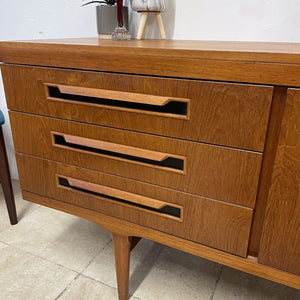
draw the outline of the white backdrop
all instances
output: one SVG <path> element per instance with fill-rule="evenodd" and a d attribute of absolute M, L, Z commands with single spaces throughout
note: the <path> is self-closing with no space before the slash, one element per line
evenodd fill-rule
<path fill-rule="evenodd" d="M 167 9 L 163 14 L 167 37 L 169 39 L 216 40 L 251 41 L 300 42 L 300 0 L 175 0 L 165 0 Z M 40 39 L 51 38 L 80 37 L 89 37 L 97 35 L 96 28 L 95 9 L 94 5 L 81 7 L 82 0 L 0 0 L 0 40 Z M 2 84 L 0 79 L 0 108 L 5 114 L 7 122 L 4 127 L 4 131 L 8 152 L 12 177 L 17 178 L 17 171 L 15 163 L 13 146 Z M 148 21 L 149 25 L 145 38 L 160 38 L 159 32 L 155 20 L 152 16 Z M 130 29 L 132 36 L 136 37 L 139 15 L 131 10 L 130 15 Z"/>

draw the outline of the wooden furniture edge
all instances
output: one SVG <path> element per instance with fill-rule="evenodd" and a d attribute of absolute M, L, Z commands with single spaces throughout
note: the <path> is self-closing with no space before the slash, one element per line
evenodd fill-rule
<path fill-rule="evenodd" d="M 237 51 L 208 49 L 204 50 L 196 47 L 185 48 L 167 46 L 175 41 L 156 41 L 156 46 L 150 47 L 152 41 L 140 41 L 142 45 L 131 41 L 119 43 L 108 43 L 103 42 L 98 45 L 83 44 L 62 44 L 39 41 L 34 43 L 24 42 L 0 42 L 0 61 L 9 64 L 15 64 L 54 67 L 135 74 L 201 79 L 206 80 L 214 80 L 262 84 L 290 86 L 300 86 L 300 49 L 290 53 L 272 52 L 268 53 L 257 51 Z M 282 55 L 286 59 L 279 59 Z"/>
<path fill-rule="evenodd" d="M 300 289 L 300 277 L 281 270 L 260 264 L 251 258 L 246 259 L 199 244 L 161 232 L 145 227 L 99 213 L 62 202 L 26 191 L 22 191 L 23 198 L 26 200 L 65 212 L 86 219 L 95 223 L 107 230 L 115 234 L 131 237 L 139 237 L 148 239 L 165 245 L 221 264 L 273 281 L 298 289 Z"/>
<path fill-rule="evenodd" d="M 28 40 L 12 41 L 0 41 L 0 51 L 6 49 L 20 49 L 24 50 L 29 49 L 48 49 L 53 47 L 60 51 L 67 51 L 69 47 L 76 48 L 76 51 L 81 51 L 82 46 L 90 52 L 97 52 L 101 47 L 101 52 L 115 54 L 124 51 L 130 55 L 170 57 L 170 53 L 173 58 L 195 58 L 202 59 L 225 60 L 262 62 L 295 64 L 300 64 L 300 43 L 273 42 L 229 41 L 197 40 L 149 40 L 143 41 L 139 40 L 121 41 L 102 40 L 95 37 L 91 38 L 80 38 Z"/>
<path fill-rule="evenodd" d="M 263 228 L 265 212 L 267 206 L 267 202 L 271 181 L 276 153 L 281 130 L 281 126 L 285 109 L 287 93 L 287 87 L 275 86 L 274 89 L 271 107 L 266 139 L 263 154 L 261 170 L 258 187 L 256 202 L 254 209 L 248 251 L 249 255 L 257 257 L 259 252 L 260 242 Z"/>

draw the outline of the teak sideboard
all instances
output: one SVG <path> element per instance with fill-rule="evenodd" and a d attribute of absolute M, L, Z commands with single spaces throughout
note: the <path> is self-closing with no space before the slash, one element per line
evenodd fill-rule
<path fill-rule="evenodd" d="M 1 68 L 13 135 L 20 180 L 24 199 L 93 221 L 112 233 L 120 300 L 128 299 L 129 269 L 130 251 L 141 238 L 146 238 L 231 267 L 296 288 L 300 288 L 300 44 L 274 43 L 136 40 L 119 42 L 89 38 L 77 39 L 12 42 L 0 42 L 0 54 Z"/>

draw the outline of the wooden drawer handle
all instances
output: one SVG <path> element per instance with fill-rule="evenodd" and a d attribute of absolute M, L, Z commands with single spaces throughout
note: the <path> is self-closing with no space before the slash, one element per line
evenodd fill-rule
<path fill-rule="evenodd" d="M 182 171 L 184 170 L 185 157 L 177 156 L 155 151 L 133 147 L 124 145 L 81 137 L 60 133 L 55 132 L 51 132 L 54 141 L 54 145 L 81 151 L 87 151 L 93 153 L 103 154 L 118 158 L 130 159 L 134 161 L 147 163 Z"/>
<path fill-rule="evenodd" d="M 95 106 L 103 105 L 110 108 L 129 110 L 136 110 L 143 111 L 147 113 L 158 114 L 164 114 L 181 118 L 188 118 L 188 113 L 189 99 L 181 98 L 160 96 L 138 93 L 125 92 L 119 91 L 100 89 L 81 87 L 64 85 L 45 83 L 47 99 L 50 100 L 73 103 L 79 103 L 84 105 Z"/>
<path fill-rule="evenodd" d="M 118 91 L 110 90 L 89 88 L 73 86 L 62 85 L 50 84 L 46 83 L 47 86 L 57 87 L 62 94 L 78 95 L 81 96 L 92 97 L 108 99 L 129 102 L 140 103 L 144 104 L 161 106 L 165 105 L 171 101 L 187 102 L 187 99 L 165 97 L 152 95 L 138 93 L 134 93 Z"/>
<path fill-rule="evenodd" d="M 109 187 L 93 183 L 88 182 L 73 178 L 67 177 L 60 175 L 56 175 L 58 179 L 58 184 L 60 186 L 91 194 L 108 198 L 114 200 L 136 205 L 136 206 L 146 208 L 180 218 L 181 212 L 182 207 L 162 201 L 154 199 L 140 195 Z"/>

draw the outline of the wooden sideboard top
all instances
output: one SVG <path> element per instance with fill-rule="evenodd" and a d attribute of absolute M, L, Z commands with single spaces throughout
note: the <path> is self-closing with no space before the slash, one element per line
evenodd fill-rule
<path fill-rule="evenodd" d="M 71 47 L 77 51 L 96 51 L 99 53 L 107 53 L 116 54 L 125 51 L 127 55 L 146 56 L 153 56 L 183 58 L 214 59 L 222 60 L 249 61 L 279 63 L 300 64 L 300 43 L 277 43 L 255 42 L 240 42 L 218 41 L 195 41 L 173 40 L 144 40 L 116 41 L 94 38 L 75 38 L 71 39 L 35 40 L 30 41 L 0 42 L 0 58 L 5 60 L 6 56 L 2 57 L 1 52 L 8 48 L 12 50 L 15 48 L 25 50 L 29 49 L 33 50 L 42 50 L 46 51 L 52 46 L 62 53 L 66 51 Z"/>
<path fill-rule="evenodd" d="M 81 38 L 75 39 L 39 40 L 25 41 L 0 42 L 0 61 L 7 63 L 25 64 L 43 66 L 71 68 L 152 75 L 170 76 L 203 79 L 270 84 L 300 86 L 300 43 L 281 43 L 247 42 L 164 40 L 142 40 L 120 41 L 103 40 L 96 38 Z"/>

